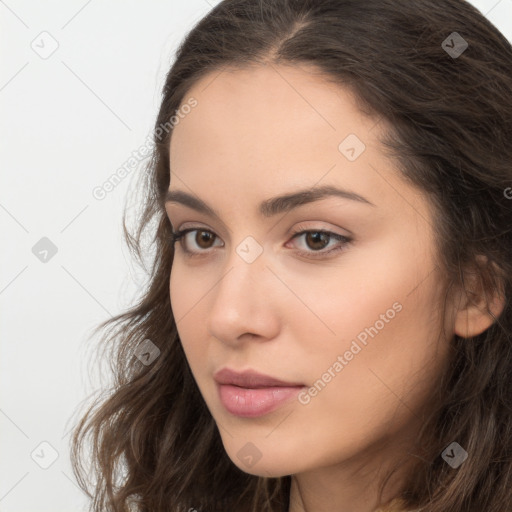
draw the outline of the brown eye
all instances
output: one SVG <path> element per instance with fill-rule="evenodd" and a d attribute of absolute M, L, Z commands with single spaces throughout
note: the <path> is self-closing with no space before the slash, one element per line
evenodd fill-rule
<path fill-rule="evenodd" d="M 292 238 L 299 241 L 298 245 L 303 247 L 297 251 L 299 255 L 309 258 L 328 258 L 336 254 L 337 252 L 345 250 L 346 246 L 353 240 L 351 238 L 332 232 L 324 230 L 316 230 L 304 230 L 296 232 Z"/>
<path fill-rule="evenodd" d="M 173 244 L 179 241 L 180 242 L 180 246 L 185 254 L 192 256 L 207 254 L 209 249 L 213 247 L 212 243 L 218 238 L 214 233 L 208 230 L 196 228 L 188 228 L 190 229 L 180 230 L 172 233 L 171 238 Z M 193 234 L 191 233 L 195 233 L 195 236 L 188 236 Z"/>
<path fill-rule="evenodd" d="M 208 231 L 204 230 L 196 230 L 195 242 L 199 248 L 207 249 L 212 247 L 208 244 L 215 240 L 215 235 L 212 233 Z"/>
<path fill-rule="evenodd" d="M 305 240 L 309 248 L 316 250 L 320 250 L 326 247 L 330 240 L 331 236 L 324 232 L 315 231 L 311 231 L 306 233 Z"/>

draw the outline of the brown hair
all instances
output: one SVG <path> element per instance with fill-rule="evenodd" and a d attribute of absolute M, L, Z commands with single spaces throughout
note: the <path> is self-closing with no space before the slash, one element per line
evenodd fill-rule
<path fill-rule="evenodd" d="M 408 508 L 434 512 L 501 511 L 512 509 L 512 191 L 512 47 L 503 35 L 471 4 L 455 0 L 224 0 L 194 26 L 179 48 L 165 82 L 161 106 L 155 126 L 155 147 L 144 177 L 145 202 L 137 231 L 130 235 L 123 217 L 126 241 L 142 264 L 142 234 L 149 228 L 155 248 L 147 289 L 135 307 L 101 324 L 98 329 L 108 327 L 102 340 L 116 379 L 106 398 L 98 398 L 81 418 L 71 441 L 72 466 L 81 486 L 93 500 L 91 511 L 221 511 L 287 512 L 291 477 L 267 478 L 246 474 L 234 465 L 225 452 L 218 431 L 193 378 L 181 346 L 169 300 L 169 279 L 173 258 L 170 225 L 163 206 L 169 183 L 169 147 L 172 130 L 161 131 L 182 105 L 191 86 L 208 73 L 260 64 L 311 64 L 332 81 L 354 92 L 361 111 L 387 121 L 391 127 L 381 144 L 389 150 L 404 178 L 425 192 L 435 207 L 435 223 L 443 272 L 451 286 L 463 285 L 470 269 L 488 293 L 501 289 L 506 307 L 485 332 L 472 338 L 453 337 L 453 359 L 445 375 L 440 376 L 432 407 L 419 435 L 416 468 L 409 473 L 400 497 Z M 451 468 L 440 455 L 455 440 L 470 454 L 458 469 Z M 147 338 L 160 349 L 160 356 L 148 367 L 133 356 L 136 347 Z M 90 436 L 92 470 L 97 476 L 92 494 L 85 479 L 83 448 Z M 454 40 L 469 45 L 460 55 L 453 54 Z"/>

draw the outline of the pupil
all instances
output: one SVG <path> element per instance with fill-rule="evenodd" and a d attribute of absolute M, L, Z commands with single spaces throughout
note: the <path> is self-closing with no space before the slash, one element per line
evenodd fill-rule
<path fill-rule="evenodd" d="M 325 243 L 326 239 L 325 241 L 326 237 L 328 240 L 329 236 L 329 235 L 325 233 L 316 232 L 314 233 L 308 233 L 307 238 L 308 236 L 308 245 L 309 245 L 314 249 L 321 249 L 326 245 L 324 244 L 319 244 L 322 246 L 315 246 L 315 243 L 319 242 L 323 237 Z M 310 236 L 313 240 L 313 242 L 311 245 L 309 244 Z"/>
<path fill-rule="evenodd" d="M 211 233 L 204 231 L 199 231 L 198 234 L 200 241 L 198 244 L 198 245 L 203 247 L 202 242 L 205 241 L 207 246 L 208 241 L 211 239 Z M 196 243 L 197 241 L 197 236 L 196 238 Z"/>

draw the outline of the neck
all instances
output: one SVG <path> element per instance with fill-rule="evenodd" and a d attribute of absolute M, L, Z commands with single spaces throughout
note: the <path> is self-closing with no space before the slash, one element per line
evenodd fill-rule
<path fill-rule="evenodd" d="M 367 458 L 363 461 L 359 455 L 357 460 L 350 460 L 338 465 L 321 468 L 293 475 L 291 479 L 290 499 L 288 512 L 331 512 L 335 510 L 339 512 L 375 512 L 399 495 L 406 471 L 410 469 L 416 460 L 412 456 L 405 457 L 407 464 L 401 465 L 388 481 L 384 489 L 381 497 L 379 497 L 379 484 L 386 475 L 385 471 L 390 470 L 389 460 L 396 461 L 396 454 L 391 460 L 389 450 L 380 450 L 379 453 L 368 453 L 366 457 L 371 457 L 371 466 Z"/>

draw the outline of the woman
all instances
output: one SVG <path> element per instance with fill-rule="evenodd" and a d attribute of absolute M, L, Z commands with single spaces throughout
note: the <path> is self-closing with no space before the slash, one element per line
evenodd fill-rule
<path fill-rule="evenodd" d="M 117 328 L 109 331 L 117 385 L 83 417 L 73 436 L 72 458 L 81 486 L 87 491 L 80 463 L 85 439 L 91 434 L 96 481 L 92 510 L 304 512 L 349 511 L 504 511 L 512 509 L 512 304 L 512 48 L 504 36 L 469 3 L 455 0 L 224 0 L 188 34 L 167 77 L 155 130 L 155 147 L 145 186 L 147 197 L 139 229 L 127 242 L 141 256 L 141 234 L 156 216 L 156 253 L 147 292 L 135 308 L 106 322 Z"/>

